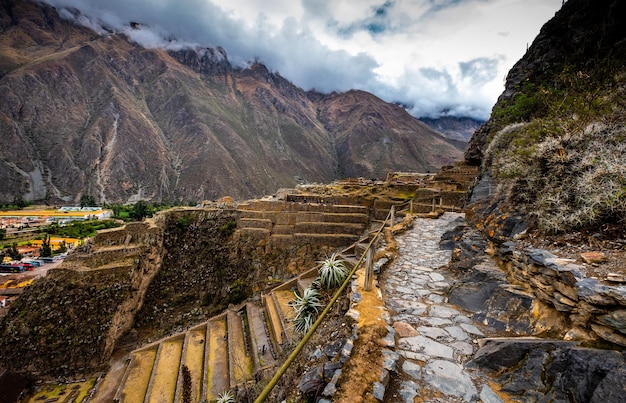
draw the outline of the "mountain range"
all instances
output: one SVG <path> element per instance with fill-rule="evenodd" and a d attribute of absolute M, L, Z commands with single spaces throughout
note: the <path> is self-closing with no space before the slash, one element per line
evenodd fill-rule
<path fill-rule="evenodd" d="M 384 178 L 389 171 L 433 171 L 462 158 L 467 140 L 442 134 L 410 115 L 402 108 L 361 90 L 327 94 L 303 90 L 258 62 L 243 69 L 232 65 L 224 48 L 203 48 L 176 50 L 146 49 L 113 32 L 104 36 L 60 18 L 54 8 L 34 2 L 7 0 L 0 5 L 0 184 L 0 204 L 19 199 L 52 203 L 76 203 L 83 194 L 92 195 L 98 203 L 131 203 L 136 201 L 185 202 L 219 198 L 227 195 L 241 199 L 259 196 L 301 183 L 326 182 L 345 177 Z"/>

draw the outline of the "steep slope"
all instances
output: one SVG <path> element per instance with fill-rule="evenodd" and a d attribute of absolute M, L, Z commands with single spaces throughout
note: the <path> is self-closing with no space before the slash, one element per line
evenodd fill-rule
<path fill-rule="evenodd" d="M 222 48 L 169 51 L 142 48 L 118 34 L 99 35 L 61 19 L 53 8 L 25 1 L 4 1 L 0 13 L 0 181 L 0 204 L 20 196 L 27 200 L 48 200 L 52 202 L 76 202 L 83 193 L 90 193 L 99 202 L 131 202 L 142 199 L 171 202 L 212 199 L 227 195 L 237 198 L 247 198 L 271 193 L 282 187 L 291 187 L 300 182 L 327 182 L 343 175 L 383 177 L 389 170 L 433 170 L 462 156 L 459 147 L 442 138 L 410 116 L 366 92 L 339 95 L 339 99 L 352 97 L 357 109 L 340 114 L 320 112 L 338 100 L 336 95 L 309 94 L 259 64 L 242 70 L 233 68 Z M 356 144 L 368 148 L 367 152 L 356 152 Z M 398 145 L 392 150 L 384 144 L 388 141 Z M 408 153 L 399 145 L 410 144 Z"/>
<path fill-rule="evenodd" d="M 474 135 L 465 154 L 466 162 L 482 165 L 483 179 L 474 195 L 476 200 L 483 189 L 499 189 L 483 201 L 491 206 L 483 212 L 483 217 L 496 216 L 498 212 L 519 214 L 534 228 L 545 234 L 580 230 L 601 231 L 606 235 L 622 233 L 626 211 L 626 132 L 624 124 L 626 120 L 626 27 L 623 23 L 626 7 L 624 2 L 609 0 L 568 0 L 552 20 L 546 23 L 524 57 L 513 67 L 507 78 L 506 88 L 493 109 L 491 117 Z"/>
<path fill-rule="evenodd" d="M 397 105 L 385 103 L 373 95 L 362 91 L 353 90 L 345 93 L 331 94 L 322 98 L 320 102 L 320 119 L 334 138 L 338 155 L 339 171 L 342 176 L 351 177 L 361 176 L 379 178 L 385 176 L 387 172 L 402 171 L 411 166 L 413 171 L 424 172 L 433 171 L 437 167 L 449 164 L 451 156 L 464 149 L 464 144 L 447 139 L 418 120 L 412 119 L 406 111 Z"/>
<path fill-rule="evenodd" d="M 420 120 L 441 133 L 448 138 L 464 142 L 468 142 L 471 138 L 473 134 L 484 122 L 473 118 L 467 117 L 442 116 L 438 118 L 429 118 L 421 117 Z"/>

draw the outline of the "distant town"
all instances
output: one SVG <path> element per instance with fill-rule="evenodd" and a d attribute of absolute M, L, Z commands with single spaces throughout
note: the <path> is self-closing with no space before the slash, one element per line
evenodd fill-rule
<path fill-rule="evenodd" d="M 111 220 L 113 211 L 100 207 L 79 207 L 69 206 L 56 209 L 48 209 L 36 208 L 0 211 L 0 284 L 0 317 L 14 299 L 18 296 L 26 286 L 30 285 L 35 278 L 46 275 L 49 269 L 57 266 L 67 255 L 84 241 L 82 234 L 88 234 L 88 231 L 61 231 L 62 227 L 80 225 L 81 222 Z M 64 236 L 63 232 L 74 233 L 78 236 Z M 88 225 L 90 231 L 95 226 Z M 57 232 L 61 234 L 52 235 Z"/>

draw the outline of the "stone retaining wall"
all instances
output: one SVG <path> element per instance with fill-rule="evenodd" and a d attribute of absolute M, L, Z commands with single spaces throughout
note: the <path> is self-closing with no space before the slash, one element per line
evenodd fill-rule
<path fill-rule="evenodd" d="M 565 339 L 589 341 L 601 339 L 621 346 L 626 347 L 626 286 L 622 284 L 609 284 L 590 277 L 585 277 L 585 267 L 571 263 L 566 259 L 561 259 L 546 250 L 538 249 L 515 250 L 513 242 L 505 242 L 497 253 L 503 267 L 514 282 L 525 287 L 526 291 L 568 317 L 571 327 L 565 335 Z"/>
<path fill-rule="evenodd" d="M 314 203 L 311 201 L 303 202 L 306 197 L 302 196 L 303 203 L 286 201 L 255 201 L 239 205 L 239 209 L 243 211 L 264 211 L 269 212 L 273 211 L 282 212 L 298 212 L 313 211 L 331 213 L 362 213 L 367 214 L 369 210 L 369 205 L 362 203 L 358 203 L 349 205 L 350 198 L 346 198 L 346 204 Z"/>
<path fill-rule="evenodd" d="M 464 198 L 467 192 L 463 191 L 441 191 L 433 189 L 419 189 L 415 194 L 415 199 L 422 202 L 426 202 L 430 201 L 429 199 L 435 198 L 435 202 L 436 206 L 439 202 L 439 199 L 441 199 L 442 204 L 459 208 L 463 208 Z"/>
<path fill-rule="evenodd" d="M 103 230 L 99 230 L 93 240 L 94 245 L 105 246 L 123 245 L 131 243 L 138 243 L 150 245 L 157 241 L 161 235 L 161 228 L 156 225 L 158 218 L 150 219 L 140 222 L 134 222 L 128 223 L 121 227 Z"/>

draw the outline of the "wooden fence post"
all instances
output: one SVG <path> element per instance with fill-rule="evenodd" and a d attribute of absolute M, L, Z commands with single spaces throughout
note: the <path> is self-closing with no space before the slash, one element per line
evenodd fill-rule
<path fill-rule="evenodd" d="M 373 245 L 367 250 L 366 263 L 366 267 L 364 283 L 364 291 L 371 291 L 373 282 L 374 256 L 374 249 Z"/>

